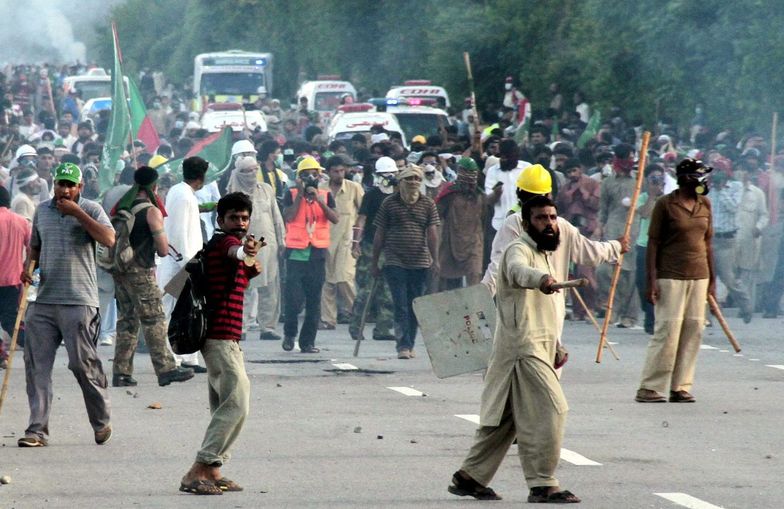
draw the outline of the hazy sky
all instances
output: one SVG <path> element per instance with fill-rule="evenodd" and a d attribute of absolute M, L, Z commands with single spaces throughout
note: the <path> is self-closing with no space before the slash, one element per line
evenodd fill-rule
<path fill-rule="evenodd" d="M 43 62 L 70 63 L 78 60 L 83 62 L 92 58 L 86 53 L 86 44 L 92 36 L 93 27 L 97 24 L 108 23 L 109 12 L 112 6 L 122 2 L 122 0 L 0 0 L 0 19 L 4 21 L 0 34 L 0 64 L 11 63 L 34 63 Z"/>

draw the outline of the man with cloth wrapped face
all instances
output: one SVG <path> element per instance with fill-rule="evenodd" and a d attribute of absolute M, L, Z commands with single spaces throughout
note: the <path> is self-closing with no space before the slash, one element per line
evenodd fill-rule
<path fill-rule="evenodd" d="M 134 172 L 134 186 L 120 199 L 112 213 L 113 217 L 119 210 L 129 210 L 135 217 L 133 228 L 129 233 L 129 242 L 134 254 L 127 271 L 112 271 L 118 310 L 117 331 L 112 382 L 113 387 L 136 386 L 137 382 L 133 377 L 133 360 L 137 345 L 138 333 L 141 324 L 159 386 L 188 380 L 194 376 L 194 370 L 184 367 L 178 367 L 168 345 L 166 322 L 155 272 L 155 255 L 166 257 L 169 252 L 168 239 L 163 225 L 164 215 L 163 206 L 156 196 L 158 172 L 150 167 L 143 166 Z"/>
<path fill-rule="evenodd" d="M 381 273 L 378 263 L 383 249 L 384 259 L 383 274 L 390 288 L 394 305 L 398 359 L 408 359 L 414 357 L 413 349 L 418 325 L 412 306 L 413 300 L 423 294 L 429 269 L 435 274 L 439 274 L 438 235 L 439 217 L 434 201 L 421 193 L 420 187 L 423 179 L 423 171 L 417 165 L 407 167 L 398 174 L 399 190 L 384 200 L 373 221 L 376 228 L 373 245 L 372 269 L 374 277 L 380 277 Z"/>

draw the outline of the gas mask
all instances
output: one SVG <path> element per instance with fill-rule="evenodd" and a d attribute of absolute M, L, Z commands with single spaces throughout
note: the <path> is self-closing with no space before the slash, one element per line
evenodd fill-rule
<path fill-rule="evenodd" d="M 512 88 L 512 84 L 510 83 L 506 83 L 505 86 L 505 90 L 510 91 Z"/>
<path fill-rule="evenodd" d="M 691 158 L 686 158 L 679 163 L 676 168 L 676 173 L 680 185 L 682 179 L 687 179 L 687 181 L 696 182 L 695 192 L 700 195 L 707 195 L 709 192 L 709 187 L 708 174 L 714 169 L 708 166 L 700 160 L 696 160 Z"/>
<path fill-rule="evenodd" d="M 398 185 L 398 181 L 394 174 L 376 174 L 374 179 L 375 181 L 375 185 L 385 194 L 391 194 L 394 190 L 394 186 Z"/>

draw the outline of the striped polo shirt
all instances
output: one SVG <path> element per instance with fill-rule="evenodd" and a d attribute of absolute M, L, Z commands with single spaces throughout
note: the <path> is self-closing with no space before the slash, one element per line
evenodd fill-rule
<path fill-rule="evenodd" d="M 423 195 L 413 204 L 409 205 L 402 201 L 399 193 L 394 193 L 383 201 L 377 213 L 373 223 L 378 230 L 383 230 L 385 237 L 383 252 L 385 259 L 385 265 L 397 266 L 410 269 L 421 268 L 429 268 L 433 263 L 427 243 L 427 229 L 431 226 L 441 224 L 435 203 L 431 198 Z"/>
<path fill-rule="evenodd" d="M 258 272 L 252 267 L 248 267 L 241 261 L 229 256 L 228 251 L 230 247 L 243 245 L 241 240 L 232 235 L 227 235 L 221 232 L 217 232 L 210 241 L 206 254 L 206 266 L 208 291 L 207 296 L 207 306 L 210 311 L 206 337 L 211 339 L 240 340 L 242 332 L 244 292 L 249 283 L 249 278 L 256 276 Z"/>
<path fill-rule="evenodd" d="M 39 205 L 34 216 L 31 247 L 40 251 L 39 264 L 41 277 L 36 302 L 44 304 L 99 306 L 95 256 L 96 242 L 74 216 L 60 214 L 55 205 L 54 200 L 47 200 Z M 100 224 L 112 228 L 109 217 L 98 203 L 79 197 L 78 204 L 86 213 Z"/>

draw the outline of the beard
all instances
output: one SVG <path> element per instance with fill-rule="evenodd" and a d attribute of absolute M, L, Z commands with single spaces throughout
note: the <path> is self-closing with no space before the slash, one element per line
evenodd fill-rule
<path fill-rule="evenodd" d="M 542 231 L 538 231 L 533 227 L 529 225 L 526 229 L 526 231 L 531 238 L 536 244 L 538 250 L 543 251 L 555 251 L 559 245 L 560 241 L 560 232 L 556 232 L 553 228 L 549 227 Z"/>

